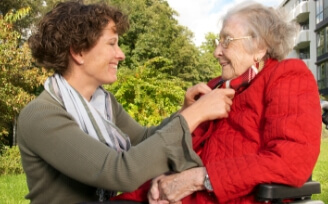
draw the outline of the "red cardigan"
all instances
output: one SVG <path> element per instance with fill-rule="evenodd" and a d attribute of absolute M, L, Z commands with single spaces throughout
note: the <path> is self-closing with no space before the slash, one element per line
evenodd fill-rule
<path fill-rule="evenodd" d="M 255 203 L 253 191 L 256 186 L 261 183 L 278 183 L 296 186 L 302 186 L 312 173 L 320 151 L 321 129 L 321 113 L 320 102 L 317 84 L 312 74 L 303 61 L 296 59 L 290 59 L 279 62 L 274 60 L 268 60 L 264 68 L 251 82 L 250 86 L 242 92 L 235 95 L 229 118 L 204 123 L 193 132 L 195 141 L 206 135 L 211 135 L 200 145 L 195 147 L 203 161 L 209 175 L 214 190 L 213 194 L 203 191 L 196 192 L 182 200 L 184 204 L 235 203 Z M 143 200 L 137 197 L 147 194 L 136 191 L 135 193 L 122 195 L 121 199 Z M 215 79 L 208 84 L 214 83 Z"/>

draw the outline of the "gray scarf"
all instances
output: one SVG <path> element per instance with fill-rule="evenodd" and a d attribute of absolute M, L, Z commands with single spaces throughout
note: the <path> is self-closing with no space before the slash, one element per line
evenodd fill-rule
<path fill-rule="evenodd" d="M 112 110 L 110 98 L 108 92 L 104 90 L 101 86 L 97 88 L 90 102 L 84 98 L 71 86 L 68 83 L 61 75 L 56 74 L 47 79 L 44 85 L 46 91 L 65 108 L 67 112 L 71 114 L 82 130 L 93 138 L 103 143 L 119 152 L 125 151 L 129 149 L 131 145 L 130 142 L 129 137 L 124 134 L 112 121 Z M 116 192 L 109 192 L 102 189 L 98 189 L 99 200 L 102 201 L 116 194 Z"/>

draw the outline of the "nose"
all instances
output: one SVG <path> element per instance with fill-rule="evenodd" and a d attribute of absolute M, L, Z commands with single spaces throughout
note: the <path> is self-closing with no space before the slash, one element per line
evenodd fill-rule
<path fill-rule="evenodd" d="M 124 53 L 118 45 L 116 53 L 116 57 L 117 57 L 119 61 L 123 61 L 125 58 L 125 54 Z"/>
<path fill-rule="evenodd" d="M 215 58 L 219 58 L 217 57 L 222 56 L 222 48 L 221 44 L 218 44 L 214 50 L 214 53 L 213 54 Z"/>

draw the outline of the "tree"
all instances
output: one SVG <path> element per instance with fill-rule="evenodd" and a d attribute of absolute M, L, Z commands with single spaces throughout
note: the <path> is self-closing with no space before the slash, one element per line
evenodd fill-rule
<path fill-rule="evenodd" d="M 0 145 L 9 145 L 10 141 L 9 136 L 12 130 L 15 119 L 20 109 L 35 97 L 35 93 L 41 88 L 41 81 L 43 81 L 46 76 L 46 72 L 42 69 L 34 67 L 30 52 L 26 44 L 20 45 L 19 40 L 21 36 L 18 32 L 14 30 L 13 25 L 16 21 L 25 17 L 29 13 L 30 9 L 28 8 L 22 8 L 15 12 L 11 11 L 4 16 L 0 16 L 0 78 L 1 85 L 0 88 L 0 112 L 2 113 L 0 116 Z"/>
<path fill-rule="evenodd" d="M 12 26 L 13 26 L 15 30 L 22 34 L 28 30 L 25 29 L 29 28 L 32 23 L 37 21 L 37 19 L 42 15 L 38 15 L 43 8 L 44 6 L 41 5 L 45 5 L 43 0 L 18 0 L 20 1 L 14 0 L 1 0 L 0 3 L 0 15 L 5 16 L 9 13 L 17 13 L 18 10 L 25 8 L 29 8 L 28 18 L 26 15 L 24 18 L 19 18 L 14 21 L 16 22 L 12 22 Z"/>
<path fill-rule="evenodd" d="M 215 51 L 214 43 L 214 39 L 218 37 L 217 36 L 216 34 L 210 32 L 206 34 L 205 38 L 206 40 L 204 41 L 200 47 L 200 53 L 201 53 L 200 57 L 200 61 L 198 65 L 198 70 L 200 70 L 201 81 L 207 81 L 211 79 L 220 75 L 222 70 L 220 65 L 217 60 L 214 56 L 214 49 Z"/>
<path fill-rule="evenodd" d="M 126 53 L 126 59 L 122 64 L 122 66 L 134 69 L 142 65 L 147 61 L 157 57 L 163 57 L 172 61 L 172 66 L 170 70 L 166 67 L 166 73 L 174 76 L 178 76 L 183 80 L 194 83 L 200 80 L 199 71 L 196 66 L 199 62 L 200 53 L 192 41 L 193 33 L 185 27 L 179 25 L 175 17 L 179 14 L 171 8 L 170 8 L 166 0 L 112 0 L 111 3 L 121 8 L 129 15 L 131 27 L 128 33 L 122 36 L 120 42 L 124 52 Z"/>
<path fill-rule="evenodd" d="M 182 105 L 186 88 L 190 86 L 190 83 L 185 82 L 180 79 L 161 72 L 153 68 L 162 63 L 162 67 L 171 66 L 169 61 L 164 58 L 159 57 L 148 61 L 145 65 L 139 67 L 132 71 L 129 69 L 123 68 L 119 70 L 118 81 L 111 85 L 106 85 L 105 88 L 112 92 L 128 113 L 140 123 L 144 125 L 155 125 L 162 121 L 163 119 L 179 109 Z"/>

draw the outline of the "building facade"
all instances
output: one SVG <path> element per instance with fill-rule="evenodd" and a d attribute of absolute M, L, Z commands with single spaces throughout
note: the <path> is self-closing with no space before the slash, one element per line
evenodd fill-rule
<path fill-rule="evenodd" d="M 328 0 L 284 0 L 279 7 L 283 7 L 289 11 L 289 18 L 297 21 L 300 25 L 301 29 L 299 34 L 295 40 L 294 50 L 289 54 L 288 58 L 299 58 L 303 60 L 307 65 L 315 77 L 317 81 L 319 90 L 322 95 L 328 95 Z"/>
<path fill-rule="evenodd" d="M 328 0 L 317 0 L 316 3 L 316 27 L 315 31 L 316 35 L 316 45 L 317 57 L 316 61 L 317 71 L 317 79 L 320 92 L 323 95 L 328 95 Z"/>

